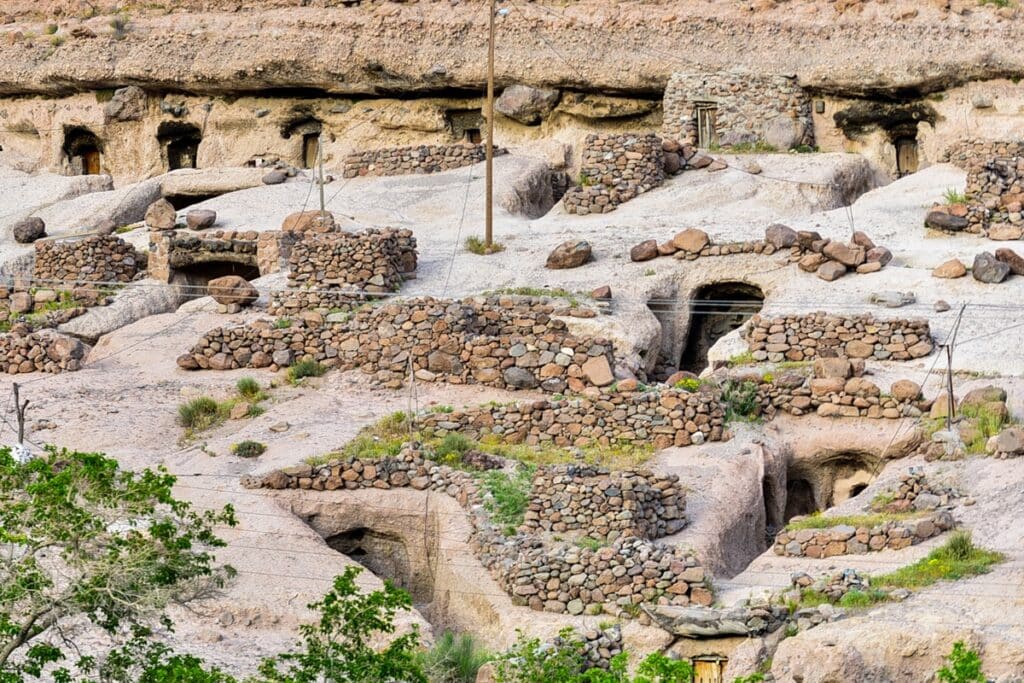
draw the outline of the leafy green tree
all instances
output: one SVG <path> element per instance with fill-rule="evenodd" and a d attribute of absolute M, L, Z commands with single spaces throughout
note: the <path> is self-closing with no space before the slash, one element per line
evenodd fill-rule
<path fill-rule="evenodd" d="M 213 525 L 236 523 L 230 506 L 219 512 L 196 513 L 187 502 L 176 500 L 170 491 L 176 479 L 164 470 L 122 471 L 116 461 L 99 454 L 50 449 L 41 457 L 20 465 L 6 448 L 0 450 L 0 683 L 20 683 L 26 676 L 39 678 L 45 673 L 58 682 L 70 680 L 68 670 L 54 667 L 67 657 L 64 649 L 75 645 L 66 637 L 50 638 L 51 630 L 69 617 L 83 617 L 113 635 L 123 628 L 144 625 L 157 618 L 170 627 L 163 610 L 169 603 L 184 603 L 213 594 L 233 572 L 229 567 L 215 567 L 212 550 L 225 544 L 213 533 Z M 94 661 L 86 656 L 79 668 L 88 667 Z"/>
<path fill-rule="evenodd" d="M 983 673 L 981 660 L 978 653 L 966 647 L 964 641 L 956 641 L 952 650 L 947 657 L 947 665 L 939 669 L 937 673 L 938 680 L 944 683 L 985 683 L 987 679 Z"/>
<path fill-rule="evenodd" d="M 395 632 L 394 617 L 397 612 L 410 609 L 413 603 L 408 593 L 386 582 L 383 590 L 362 594 L 354 581 L 362 569 L 349 566 L 341 576 L 335 577 L 332 590 L 321 600 L 308 606 L 320 613 L 318 622 L 299 627 L 303 640 L 301 651 L 267 659 L 260 666 L 258 680 L 276 683 L 427 683 L 427 678 L 416 657 L 419 640 L 418 630 L 396 637 L 381 651 L 374 650 L 368 641 L 376 633 L 391 634 Z"/>
<path fill-rule="evenodd" d="M 207 668 L 201 660 L 193 656 L 176 654 L 167 646 L 152 639 L 152 632 L 146 627 L 134 627 L 132 638 L 124 645 L 108 654 L 101 665 L 94 667 L 100 683 L 236 683 L 236 679 L 216 668 Z M 88 672 L 94 670 L 91 659 L 79 662 L 80 667 Z"/>
<path fill-rule="evenodd" d="M 517 639 L 513 646 L 495 660 L 495 680 L 499 683 L 546 683 L 550 681 L 577 681 L 584 666 L 583 643 L 570 627 L 559 632 L 559 645 L 543 643 L 537 638 L 527 638 L 522 631 L 517 630 Z"/>

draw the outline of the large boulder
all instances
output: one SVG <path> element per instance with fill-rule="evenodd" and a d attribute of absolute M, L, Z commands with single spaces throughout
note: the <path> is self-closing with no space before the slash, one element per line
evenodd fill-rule
<path fill-rule="evenodd" d="M 247 305 L 257 301 L 259 294 L 258 290 L 248 281 L 238 275 L 228 275 L 210 280 L 208 284 L 208 294 L 218 303 L 224 305 Z"/>
<path fill-rule="evenodd" d="M 161 198 L 150 204 L 146 211 L 144 220 L 147 226 L 154 230 L 171 230 L 175 229 L 177 221 L 177 212 L 173 205 L 165 199 Z"/>
<path fill-rule="evenodd" d="M 540 122 L 542 118 L 551 112 L 559 100 L 559 90 L 543 89 L 522 85 L 513 85 L 506 88 L 495 101 L 495 108 L 500 114 L 526 125 L 534 125 Z"/>
<path fill-rule="evenodd" d="M 803 142 L 805 131 L 803 126 L 797 119 L 785 114 L 781 114 L 767 121 L 764 126 L 762 138 L 768 144 L 780 151 L 785 151 L 797 146 Z"/>
<path fill-rule="evenodd" d="M 776 249 L 782 249 L 792 247 L 798 240 L 798 236 L 797 232 L 785 225 L 776 223 L 769 226 L 765 232 L 765 241 L 770 244 Z"/>
<path fill-rule="evenodd" d="M 983 252 L 978 254 L 975 258 L 972 269 L 972 274 L 974 278 L 980 282 L 991 284 L 1000 283 L 1009 275 L 1010 271 L 1009 265 L 996 259 L 994 255 L 987 252 Z"/>
<path fill-rule="evenodd" d="M 528 369 L 512 366 L 503 371 L 503 378 L 505 382 L 509 387 L 521 389 L 532 389 L 538 386 L 538 379 Z"/>
<path fill-rule="evenodd" d="M 592 248 L 588 241 L 582 240 L 569 240 L 557 246 L 549 255 L 546 262 L 546 267 L 550 269 L 566 269 L 580 267 L 592 259 Z"/>
<path fill-rule="evenodd" d="M 51 339 L 46 351 L 48 357 L 52 360 L 66 366 L 69 361 L 81 361 L 87 354 L 91 348 L 79 340 L 63 334 L 56 333 L 52 331 L 45 334 Z"/>
<path fill-rule="evenodd" d="M 710 244 L 710 239 L 706 232 L 691 227 L 676 234 L 673 239 L 673 243 L 679 250 L 691 253 L 698 253 L 703 249 Z"/>
<path fill-rule="evenodd" d="M 1012 274 L 1017 275 L 1024 275 L 1024 257 L 1022 257 L 1013 250 L 1008 248 L 1000 248 L 995 251 L 995 259 L 1008 265 Z"/>
<path fill-rule="evenodd" d="M 303 233 L 307 232 L 320 233 L 332 232 L 335 228 L 335 220 L 332 212 L 325 212 L 322 216 L 320 210 L 310 210 L 312 211 L 299 212 L 293 213 L 286 217 L 282 224 L 282 230 L 288 232 L 294 232 Z"/>
<path fill-rule="evenodd" d="M 846 266 L 839 262 L 829 260 L 820 265 L 816 273 L 818 277 L 826 281 L 833 281 L 838 279 L 846 274 L 847 270 Z"/>
<path fill-rule="evenodd" d="M 932 211 L 926 215 L 925 223 L 926 227 L 951 232 L 960 232 L 967 228 L 969 224 L 966 217 L 957 216 L 941 211 Z"/>
<path fill-rule="evenodd" d="M 31 243 L 45 236 L 45 223 L 41 218 L 35 217 L 29 217 L 18 222 L 14 225 L 12 230 L 15 241 L 24 244 Z"/>
<path fill-rule="evenodd" d="M 111 98 L 104 107 L 104 118 L 106 123 L 118 121 L 139 121 L 143 119 L 146 113 L 147 97 L 144 90 L 136 86 L 130 86 L 116 90 Z"/>
<path fill-rule="evenodd" d="M 209 228 L 215 224 L 217 217 L 217 211 L 200 209 L 187 211 L 186 218 L 186 223 L 188 228 L 194 230 L 201 230 Z"/>
<path fill-rule="evenodd" d="M 659 248 L 656 240 L 651 239 L 640 243 L 631 248 L 630 253 L 631 260 L 635 262 L 640 262 L 650 260 L 659 256 Z"/>

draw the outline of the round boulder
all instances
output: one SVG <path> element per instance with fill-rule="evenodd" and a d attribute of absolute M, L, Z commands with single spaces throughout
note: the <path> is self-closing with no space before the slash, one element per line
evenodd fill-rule
<path fill-rule="evenodd" d="M 972 274 L 975 280 L 984 283 L 993 284 L 1000 283 L 1006 279 L 1010 272 L 1010 266 L 1007 264 L 996 259 L 993 254 L 986 252 L 982 252 L 975 257 L 972 269 Z"/>
<path fill-rule="evenodd" d="M 655 258 L 659 255 L 659 251 L 657 241 L 652 239 L 640 243 L 631 248 L 630 253 L 631 260 L 635 262 L 640 262 L 650 260 Z"/>
<path fill-rule="evenodd" d="M 186 223 L 189 229 L 196 230 L 201 230 L 209 228 L 215 224 L 217 217 L 217 213 L 212 210 L 197 209 L 189 211 L 186 215 Z"/>
<path fill-rule="evenodd" d="M 783 249 L 791 247 L 799 240 L 796 231 L 782 224 L 777 223 L 769 226 L 765 232 L 765 241 L 770 244 L 776 249 Z"/>
<path fill-rule="evenodd" d="M 33 242 L 45 236 L 45 223 L 41 218 L 35 217 L 29 217 L 15 224 L 13 228 L 13 234 L 15 241 L 25 244 Z"/>
<path fill-rule="evenodd" d="M 145 215 L 145 224 L 154 230 L 171 230 L 175 229 L 177 221 L 177 212 L 173 205 L 165 199 L 161 198 L 151 204 L 147 209 Z"/>
<path fill-rule="evenodd" d="M 210 280 L 208 284 L 208 294 L 218 303 L 224 305 L 247 305 L 256 301 L 259 295 L 258 290 L 248 281 L 238 275 L 229 275 Z"/>
<path fill-rule="evenodd" d="M 526 125 L 535 125 L 554 108 L 559 99 L 559 90 L 542 89 L 521 85 L 512 85 L 505 89 L 495 102 L 495 109 L 503 115 Z"/>
<path fill-rule="evenodd" d="M 284 183 L 286 181 L 287 177 L 286 173 L 280 170 L 273 170 L 262 176 L 262 183 L 265 185 L 275 185 Z"/>
<path fill-rule="evenodd" d="M 592 259 L 592 248 L 588 241 L 582 240 L 569 240 L 557 246 L 549 255 L 546 262 L 546 267 L 550 269 L 566 269 L 580 267 Z"/>
<path fill-rule="evenodd" d="M 673 241 L 674 245 L 680 250 L 690 253 L 698 253 L 710 243 L 710 239 L 706 232 L 694 228 L 681 231 L 674 236 Z"/>

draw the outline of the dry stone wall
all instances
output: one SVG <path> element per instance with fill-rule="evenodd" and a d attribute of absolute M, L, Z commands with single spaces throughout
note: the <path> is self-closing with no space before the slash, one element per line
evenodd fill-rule
<path fill-rule="evenodd" d="M 463 143 L 451 145 L 424 145 L 372 150 L 351 154 L 345 158 L 343 173 L 345 178 L 360 176 L 387 176 L 413 174 L 428 174 L 468 166 L 485 161 L 486 150 L 484 145 Z M 505 154 L 505 150 L 495 148 L 495 155 Z"/>
<path fill-rule="evenodd" d="M 525 517 L 524 530 L 533 533 L 541 531 L 560 533 L 583 530 L 591 538 L 606 540 L 634 536 L 651 540 L 675 533 L 685 526 L 685 494 L 678 484 L 678 475 L 657 475 L 649 470 L 634 470 L 614 472 L 596 466 L 560 465 L 539 469 L 532 482 L 531 499 Z"/>
<path fill-rule="evenodd" d="M 600 549 L 580 548 L 570 544 L 546 545 L 541 537 L 521 530 L 511 537 L 494 525 L 485 509 L 484 496 L 474 474 L 434 463 L 415 447 L 408 444 L 398 457 L 377 460 L 341 459 L 318 466 L 302 465 L 276 471 L 260 478 L 246 478 L 242 483 L 249 487 L 320 490 L 408 487 L 445 493 L 455 499 L 466 510 L 475 529 L 470 544 L 480 561 L 515 603 L 535 610 L 578 615 L 585 611 L 629 615 L 635 605 L 647 602 L 665 605 L 710 604 L 713 596 L 707 587 L 705 572 L 691 553 L 636 537 L 623 537 Z"/>
<path fill-rule="evenodd" d="M 555 315 L 583 314 L 586 309 L 560 306 L 540 298 L 491 296 L 458 301 L 423 298 L 395 301 L 355 311 L 349 319 L 337 323 L 325 322 L 320 317 L 294 321 L 282 329 L 269 320 L 258 320 L 246 325 L 211 329 L 189 352 L 177 360 L 186 369 L 229 369 L 243 367 L 282 367 L 308 356 L 337 369 L 359 369 L 387 387 L 400 387 L 409 377 L 410 365 L 418 381 L 442 381 L 559 392 L 612 384 L 612 343 L 602 338 L 577 337 L 569 333 L 566 323 Z"/>
<path fill-rule="evenodd" d="M 890 394 L 884 395 L 878 386 L 864 378 L 808 378 L 796 373 L 787 373 L 757 386 L 757 400 L 762 415 L 770 420 L 779 411 L 798 416 L 812 413 L 822 417 L 864 417 L 874 419 L 897 419 L 905 417 L 921 417 L 925 404 L 915 397 L 911 398 Z"/>
<path fill-rule="evenodd" d="M 36 281 L 42 283 L 64 284 L 70 289 L 79 283 L 98 282 L 109 282 L 126 283 L 131 281 L 139 270 L 136 252 L 130 244 L 115 236 L 92 235 L 81 239 L 41 240 L 35 243 L 35 260 L 33 274 Z"/>
<path fill-rule="evenodd" d="M 698 145 L 697 107 L 713 108 L 714 131 L 720 145 L 727 148 L 739 144 L 768 143 L 783 151 L 795 146 L 814 144 L 811 99 L 794 78 L 783 76 L 764 76 L 736 71 L 701 73 L 674 73 L 665 88 L 663 136 L 685 144 Z"/>
<path fill-rule="evenodd" d="M 594 213 L 608 213 L 621 204 L 660 185 L 664 178 L 664 155 L 661 138 L 653 134 L 602 134 L 588 134 L 582 155 L 581 176 L 584 180 L 584 184 L 569 189 L 562 200 L 567 213 L 583 215 Z"/>
<path fill-rule="evenodd" d="M 38 332 L 0 334 L 0 373 L 12 374 L 20 374 L 36 372 L 56 373 L 79 370 L 90 348 L 75 338 L 48 330 L 43 330 Z"/>
<path fill-rule="evenodd" d="M 967 231 L 986 234 L 992 238 L 1005 239 L 1020 239 L 1024 229 L 1024 143 L 987 140 L 967 140 L 950 148 L 945 155 L 945 159 L 967 170 L 966 207 Z"/>
<path fill-rule="evenodd" d="M 164 281 L 170 281 L 173 271 L 207 263 L 228 262 L 257 268 L 261 276 L 280 271 L 282 267 L 282 245 L 283 233 L 279 231 L 243 231 L 223 230 L 198 232 L 169 230 L 169 231 L 150 231 L 148 270 L 151 277 Z"/>
<path fill-rule="evenodd" d="M 879 320 L 870 315 L 847 317 L 828 315 L 822 311 L 808 315 L 768 316 L 754 315 L 743 332 L 754 360 L 773 362 L 811 360 L 822 357 L 845 357 L 855 359 L 894 360 L 911 360 L 929 355 L 935 349 L 927 319 L 893 320 Z"/>
<path fill-rule="evenodd" d="M 288 291 L 273 294 L 269 308 L 270 312 L 281 315 L 294 315 L 303 310 L 318 310 L 325 313 L 331 309 L 348 309 L 367 298 L 362 293 L 369 295 L 397 291 L 404 279 L 404 275 L 414 272 L 417 264 L 416 241 L 410 230 L 382 229 L 367 229 L 358 233 L 336 232 L 303 234 L 291 243 L 288 259 Z"/>
<path fill-rule="evenodd" d="M 862 526 L 840 525 L 822 529 L 783 530 L 776 537 L 773 550 L 777 555 L 796 557 L 823 558 L 849 554 L 860 554 L 880 551 L 884 549 L 899 550 L 916 544 L 954 528 L 955 524 L 951 515 L 945 510 L 914 519 L 891 521 L 872 527 Z"/>
<path fill-rule="evenodd" d="M 725 440 L 725 410 L 718 394 L 710 389 L 692 393 L 679 389 L 666 388 L 660 391 L 606 392 L 591 387 L 580 396 L 543 401 L 521 402 L 504 405 L 487 405 L 446 413 L 430 414 L 417 419 L 423 428 L 439 435 L 455 430 L 474 438 L 494 435 L 506 443 L 549 444 L 578 447 L 617 444 L 650 445 L 659 448 Z"/>

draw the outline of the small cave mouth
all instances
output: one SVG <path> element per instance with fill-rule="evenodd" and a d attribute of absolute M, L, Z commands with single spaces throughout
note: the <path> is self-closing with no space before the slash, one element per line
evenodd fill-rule
<path fill-rule="evenodd" d="M 157 138 L 163 149 L 164 159 L 169 171 L 186 168 L 197 168 L 199 147 L 202 141 L 202 133 L 199 127 L 192 124 L 173 121 L 164 121 L 158 126 Z"/>
<path fill-rule="evenodd" d="M 101 173 L 101 158 L 103 146 L 98 136 L 88 129 L 80 126 L 65 129 L 62 151 L 70 167 L 71 175 L 96 175 Z"/>
<path fill-rule="evenodd" d="M 755 285 L 742 282 L 719 282 L 705 285 L 699 288 L 692 298 L 689 330 L 678 365 L 679 369 L 699 374 L 708 366 L 708 351 L 722 337 L 740 327 L 761 310 L 765 298 L 762 290 Z"/>
<path fill-rule="evenodd" d="M 871 455 L 854 452 L 844 452 L 791 463 L 787 471 L 785 500 L 783 505 L 782 524 L 788 523 L 793 517 L 808 515 L 823 511 L 840 504 L 862 493 L 877 477 L 877 458 Z M 777 511 L 779 507 L 777 499 L 772 498 L 772 507 Z M 774 516 L 769 512 L 767 518 L 769 526 Z M 766 495 L 765 502 L 767 512 L 769 505 L 769 499 Z"/>
<path fill-rule="evenodd" d="M 326 537 L 325 542 L 332 549 L 351 558 L 376 575 L 409 592 L 416 603 L 426 603 L 432 599 L 432 589 L 414 576 L 408 548 L 400 537 L 365 527 L 359 527 Z"/>
<path fill-rule="evenodd" d="M 249 281 L 259 278 L 260 274 L 258 266 L 253 263 L 247 263 L 232 261 L 207 261 L 203 262 L 174 267 L 170 279 L 172 283 L 182 287 L 185 292 L 185 298 L 190 299 L 199 298 L 208 294 L 208 286 L 210 281 L 224 276 L 233 275 L 239 276 Z"/>
<path fill-rule="evenodd" d="M 164 197 L 178 212 L 190 206 L 219 197 L 225 193 L 210 193 L 208 194 L 180 194 L 168 195 Z"/>

